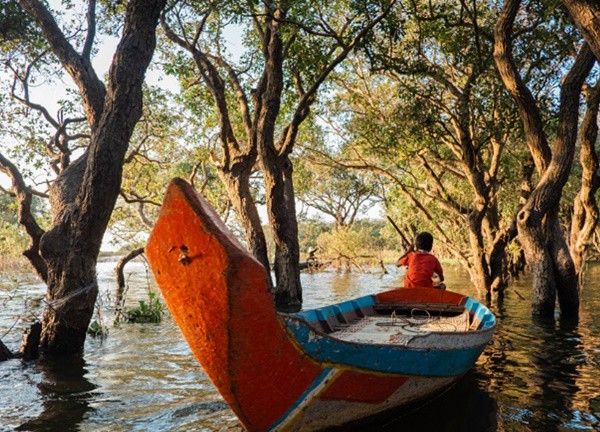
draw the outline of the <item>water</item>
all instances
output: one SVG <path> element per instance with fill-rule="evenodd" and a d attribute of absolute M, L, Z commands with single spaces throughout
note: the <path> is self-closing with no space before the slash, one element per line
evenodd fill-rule
<path fill-rule="evenodd" d="M 73 362 L 23 364 L 19 359 L 0 363 L 0 431 L 241 431 L 239 424 L 201 369 L 168 314 L 160 324 L 123 324 L 113 328 L 110 307 L 115 287 L 112 274 L 115 262 L 100 263 L 98 271 L 101 289 L 102 319 L 110 328 L 106 339 L 88 337 L 85 359 Z M 589 270 L 583 297 L 581 319 L 578 325 L 557 322 L 536 322 L 530 316 L 528 280 L 524 279 L 513 284 L 503 305 L 491 307 L 499 319 L 496 334 L 474 368 L 453 388 L 426 406 L 384 425 L 374 426 L 372 430 L 395 431 L 580 431 L 600 429 L 600 265 L 592 265 Z M 22 331 L 41 308 L 44 289 L 31 275 L 18 275 L 14 278 L 0 277 L 0 338 L 13 350 L 18 347 Z M 399 284 L 401 277 L 394 268 L 388 275 L 340 274 L 329 272 L 303 276 L 305 307 L 309 308 L 391 288 Z M 134 262 L 128 268 L 130 289 L 128 295 L 129 306 L 147 298 L 147 289 L 155 290 L 143 262 Z M 446 266 L 448 287 L 456 291 L 476 296 L 466 274 L 458 268 Z"/>

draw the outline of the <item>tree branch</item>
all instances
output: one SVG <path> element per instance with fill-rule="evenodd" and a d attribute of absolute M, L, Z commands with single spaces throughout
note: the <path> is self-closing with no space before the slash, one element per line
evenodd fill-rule
<path fill-rule="evenodd" d="M 86 115 L 93 131 L 97 127 L 102 112 L 106 95 L 106 89 L 96 74 L 89 59 L 79 55 L 68 41 L 51 14 L 40 0 L 18 0 L 20 5 L 29 16 L 34 19 L 42 31 L 50 47 L 65 69 L 73 79 L 78 87 L 84 103 Z"/>
<path fill-rule="evenodd" d="M 587 43 L 589 44 L 597 59 L 600 59 L 600 3 L 596 0 L 560 0 L 565 5 Z"/>
<path fill-rule="evenodd" d="M 82 58 L 89 61 L 94 41 L 96 30 L 96 0 L 89 0 L 88 7 L 87 18 L 87 22 L 88 26 L 86 39 L 84 45 L 82 52 Z"/>
<path fill-rule="evenodd" d="M 551 159 L 551 151 L 544 132 L 540 113 L 534 98 L 529 89 L 521 77 L 516 67 L 512 53 L 512 29 L 522 0 L 505 0 L 495 27 L 494 38 L 494 58 L 499 72 L 505 86 L 516 102 L 523 124 L 528 145 L 537 169 L 540 174 L 546 171 Z"/>
<path fill-rule="evenodd" d="M 26 185 L 21 173 L 13 163 L 0 153 L 0 170 L 10 177 L 12 182 L 12 192 L 17 200 L 18 206 L 18 223 L 22 225 L 25 229 L 30 238 L 30 246 L 22 253 L 28 259 L 36 271 L 43 281 L 47 281 L 47 266 L 39 252 L 40 241 L 44 231 L 38 224 L 32 213 L 32 193 L 30 188 Z"/>
<path fill-rule="evenodd" d="M 306 119 L 311 105 L 319 88 L 336 66 L 340 64 L 363 38 L 388 14 L 397 0 L 392 0 L 382 13 L 363 28 L 353 39 L 349 44 L 341 45 L 343 49 L 321 72 L 310 87 L 305 92 L 297 107 L 290 123 L 286 127 L 281 141 L 279 147 L 279 155 L 288 155 L 292 152 L 293 148 L 300 124 Z"/>

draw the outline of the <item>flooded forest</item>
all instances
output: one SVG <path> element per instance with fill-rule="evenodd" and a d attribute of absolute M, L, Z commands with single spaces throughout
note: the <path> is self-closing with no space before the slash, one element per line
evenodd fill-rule
<path fill-rule="evenodd" d="M 285 316 L 404 286 L 407 270 L 396 262 L 425 231 L 434 237 L 432 253 L 442 264 L 447 290 L 475 299 L 495 315 L 496 332 L 474 366 L 458 383 L 424 405 L 360 430 L 535 431 L 597 430 L 600 426 L 600 293 L 599 162 L 600 50 L 600 4 L 595 0 L 400 1 L 392 0 L 275 1 L 225 0 L 3 0 L 0 4 L 0 431 L 102 430 L 243 430 L 247 424 L 196 360 L 177 326 L 180 322 L 157 285 L 145 251 L 149 236 L 156 226 L 167 187 L 174 177 L 191 184 L 265 272 L 265 283 L 276 310 Z M 183 245 L 169 249 L 184 267 L 197 257 Z"/>

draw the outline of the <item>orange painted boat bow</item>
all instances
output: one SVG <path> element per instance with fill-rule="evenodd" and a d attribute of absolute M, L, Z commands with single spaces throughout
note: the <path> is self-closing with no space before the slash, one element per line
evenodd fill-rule
<path fill-rule="evenodd" d="M 184 180 L 174 179 L 168 188 L 160 214 L 146 247 L 146 253 L 156 279 L 171 313 L 204 370 L 248 431 L 281 430 L 320 430 L 324 425 L 337 426 L 356 419 L 382 412 L 432 393 L 450 384 L 472 366 L 492 334 L 495 321 L 487 309 L 472 299 L 455 293 L 432 290 L 396 290 L 294 315 L 278 314 L 267 288 L 265 269 L 232 235 L 208 203 Z M 354 343 L 331 337 L 326 332 L 348 326 L 387 304 L 394 305 L 407 300 L 443 304 L 448 308 L 464 309 L 479 330 L 454 334 L 454 339 L 445 338 L 435 332 L 421 333 L 423 337 L 409 336 L 401 345 Z M 443 346 L 446 340 L 455 340 L 459 347 Z"/>
<path fill-rule="evenodd" d="M 281 321 L 277 317 L 272 298 L 267 289 L 265 268 L 244 249 L 221 221 L 208 203 L 183 180 L 175 179 L 169 187 L 159 219 L 153 230 L 146 248 L 146 253 L 170 311 L 201 365 L 227 402 L 248 430 L 265 430 L 280 418 L 322 371 L 322 366 L 301 353 L 291 340 Z"/>

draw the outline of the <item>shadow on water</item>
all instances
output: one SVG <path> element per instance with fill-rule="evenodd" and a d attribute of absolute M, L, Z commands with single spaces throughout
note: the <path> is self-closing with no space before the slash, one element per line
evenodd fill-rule
<path fill-rule="evenodd" d="M 31 365 L 27 367 L 37 367 L 41 380 L 37 384 L 42 410 L 38 416 L 27 421 L 15 429 L 22 431 L 78 431 L 82 422 L 91 410 L 90 401 L 99 395 L 92 392 L 98 387 L 86 378 L 87 372 L 85 360 L 81 359 L 64 359 L 57 361 L 39 361 L 35 366 Z"/>
<path fill-rule="evenodd" d="M 425 405 L 392 419 L 380 426 L 375 426 L 371 431 L 394 432 L 401 430 L 420 431 L 451 431 L 455 432 L 492 431 L 497 431 L 497 405 L 495 399 L 484 389 L 480 387 L 481 378 L 476 371 L 470 371 L 459 381 L 455 385 L 438 397 L 432 400 Z"/>

